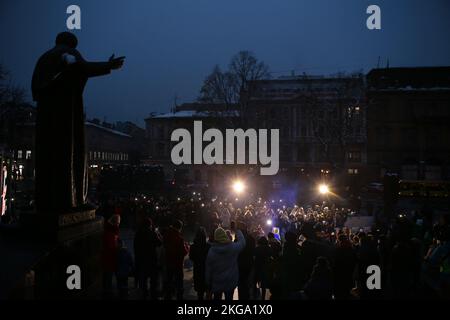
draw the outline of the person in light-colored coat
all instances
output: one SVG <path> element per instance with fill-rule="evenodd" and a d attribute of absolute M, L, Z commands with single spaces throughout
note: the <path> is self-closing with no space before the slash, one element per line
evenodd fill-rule
<path fill-rule="evenodd" d="M 225 294 L 225 300 L 233 300 L 233 293 L 238 284 L 239 277 L 238 262 L 238 256 L 245 246 L 245 239 L 242 232 L 238 230 L 235 231 L 237 242 L 232 242 L 227 235 L 225 230 L 221 228 L 217 228 L 214 233 L 214 241 L 211 245 L 206 261 L 206 284 L 213 295 L 215 300 L 222 300 L 222 294 Z"/>

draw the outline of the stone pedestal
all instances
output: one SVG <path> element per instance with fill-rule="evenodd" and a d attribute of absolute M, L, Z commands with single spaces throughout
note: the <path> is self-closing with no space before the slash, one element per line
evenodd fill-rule
<path fill-rule="evenodd" d="M 64 299 L 85 298 L 89 288 L 96 283 L 101 283 L 101 260 L 103 225 L 103 218 L 95 216 L 95 208 L 84 208 L 77 211 L 52 216 L 36 215 L 31 218 L 25 219 L 24 224 L 25 229 L 35 241 L 43 241 L 49 244 L 49 249 L 46 255 L 29 268 L 34 273 L 34 299 Z M 81 290 L 69 290 L 66 283 L 69 276 L 66 269 L 72 265 L 80 266 L 81 272 Z"/>

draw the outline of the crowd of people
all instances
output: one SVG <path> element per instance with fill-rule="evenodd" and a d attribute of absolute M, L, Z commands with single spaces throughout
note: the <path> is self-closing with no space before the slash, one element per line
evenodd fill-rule
<path fill-rule="evenodd" d="M 412 215 L 396 215 L 389 224 L 373 226 L 369 229 L 354 229 L 345 227 L 345 222 L 349 216 L 357 215 L 351 210 L 322 202 L 304 207 L 278 199 L 266 199 L 256 198 L 249 200 L 211 198 L 207 200 L 200 194 L 194 192 L 190 195 L 169 200 L 162 197 L 151 198 L 142 195 L 106 201 L 99 210 L 106 217 L 103 256 L 104 279 L 103 288 L 106 296 L 111 297 L 114 274 L 120 298 L 128 298 L 128 277 L 134 277 L 142 299 L 183 299 L 186 260 L 190 260 L 193 267 L 193 283 L 198 299 L 233 299 L 236 295 L 240 300 L 257 299 L 362 299 L 387 298 L 448 297 L 450 290 L 450 221 L 448 216 L 443 215 L 435 225 L 417 212 Z M 120 236 L 121 219 L 135 231 L 132 253 L 124 246 Z M 372 290 L 366 285 L 369 277 L 368 266 L 378 265 L 381 271 L 380 289 Z"/>

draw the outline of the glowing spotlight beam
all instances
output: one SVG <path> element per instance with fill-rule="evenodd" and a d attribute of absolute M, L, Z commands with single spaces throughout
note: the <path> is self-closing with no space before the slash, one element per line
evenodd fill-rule
<path fill-rule="evenodd" d="M 240 194 L 245 191 L 245 187 L 244 183 L 238 180 L 234 182 L 232 187 L 235 193 Z"/>
<path fill-rule="evenodd" d="M 324 184 L 320 184 L 318 190 L 319 188 L 319 193 L 325 195 L 323 194 L 328 194 L 330 191 L 328 186 Z"/>

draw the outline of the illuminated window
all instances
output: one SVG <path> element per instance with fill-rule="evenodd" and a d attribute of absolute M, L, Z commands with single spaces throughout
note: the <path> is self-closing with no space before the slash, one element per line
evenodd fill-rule
<path fill-rule="evenodd" d="M 349 168 L 348 170 L 348 174 L 352 174 L 352 175 L 354 174 L 355 175 L 359 173 L 358 169 L 354 168 L 353 170 L 353 168 Z"/>
<path fill-rule="evenodd" d="M 361 162 L 361 152 L 359 151 L 352 151 L 347 153 L 347 158 L 349 162 Z"/>
<path fill-rule="evenodd" d="M 32 151 L 28 150 L 26 152 L 26 159 L 31 159 L 31 152 Z"/>
<path fill-rule="evenodd" d="M 22 159 L 23 155 L 23 154 L 22 150 L 18 150 L 17 153 L 17 159 Z"/>

